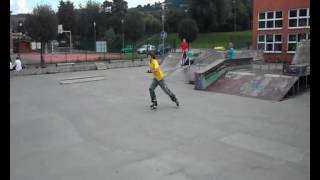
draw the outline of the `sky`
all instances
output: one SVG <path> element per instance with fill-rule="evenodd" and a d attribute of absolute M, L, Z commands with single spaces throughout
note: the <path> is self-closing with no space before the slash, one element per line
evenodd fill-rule
<path fill-rule="evenodd" d="M 53 9 L 53 10 L 57 11 L 59 3 L 60 0 L 10 0 L 10 9 L 12 12 L 12 14 L 29 13 L 31 13 L 33 8 L 38 4 L 50 4 Z M 128 7 L 130 8 L 135 7 L 140 4 L 140 5 L 144 5 L 149 4 L 147 3 L 153 4 L 156 2 L 163 2 L 163 0 L 126 0 L 128 3 Z M 89 0 L 69 0 L 73 2 L 74 2 L 75 8 L 78 8 L 80 3 L 83 5 L 85 5 L 85 3 Z M 93 1 L 102 3 L 105 0 L 93 0 Z"/>

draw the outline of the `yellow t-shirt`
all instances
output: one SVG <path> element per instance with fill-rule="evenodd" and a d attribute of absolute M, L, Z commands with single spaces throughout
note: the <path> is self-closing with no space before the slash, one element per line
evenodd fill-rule
<path fill-rule="evenodd" d="M 156 59 L 152 59 L 149 63 L 150 70 L 153 72 L 155 79 L 159 81 L 164 79 L 164 75 L 160 68 L 160 67 L 157 60 Z"/>

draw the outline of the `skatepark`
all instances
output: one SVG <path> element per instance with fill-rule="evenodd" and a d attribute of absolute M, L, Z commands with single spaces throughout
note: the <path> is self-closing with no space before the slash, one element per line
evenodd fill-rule
<path fill-rule="evenodd" d="M 212 71 L 206 80 L 214 83 L 209 85 L 203 90 L 195 90 L 196 83 L 190 84 L 190 73 L 201 71 L 217 60 L 221 54 L 215 52 L 218 58 L 211 58 L 210 52 L 201 52 L 198 57 L 202 62 L 191 67 L 179 68 L 179 54 L 171 53 L 162 60 L 161 66 L 165 72 L 167 84 L 180 100 L 179 109 L 160 88 L 156 89 L 158 101 L 158 109 L 153 111 L 149 109 L 150 99 L 148 90 L 153 75 L 146 73 L 147 66 L 133 67 L 24 76 L 12 76 L 10 80 L 10 179 L 27 180 L 44 179 L 48 180 L 103 179 L 122 180 L 126 179 L 145 180 L 251 180 L 289 179 L 293 180 L 310 179 L 310 94 L 308 88 L 289 98 L 282 98 L 297 81 L 285 81 L 284 87 L 289 86 L 284 92 L 274 87 L 282 83 L 278 80 L 287 76 L 278 77 L 264 74 L 274 74 L 269 71 L 261 73 L 262 66 L 255 69 L 238 69 L 228 70 L 219 76 L 210 76 L 217 71 Z M 62 83 L 60 81 L 77 77 L 102 77 L 93 81 Z M 243 87 L 233 86 L 229 82 L 237 82 L 233 79 L 239 79 Z M 256 83 L 245 86 L 246 82 Z M 252 73 L 256 79 L 252 82 Z M 260 77 L 254 74 L 260 72 Z"/>

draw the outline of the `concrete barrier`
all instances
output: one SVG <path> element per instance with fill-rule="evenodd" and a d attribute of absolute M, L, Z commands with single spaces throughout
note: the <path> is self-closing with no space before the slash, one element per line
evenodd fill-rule
<path fill-rule="evenodd" d="M 98 66 L 97 63 L 59 63 L 55 65 L 50 64 L 45 68 L 40 68 L 32 67 L 31 65 L 26 68 L 22 69 L 21 71 L 16 73 L 12 73 L 12 76 L 27 75 L 51 74 L 57 73 L 61 73 L 79 71 L 97 70 L 98 69 L 103 70 L 117 68 L 124 68 L 133 67 L 146 66 L 149 64 L 145 61 L 141 61 L 136 60 L 138 61 L 113 61 L 112 63 L 104 62 L 99 62 Z"/>

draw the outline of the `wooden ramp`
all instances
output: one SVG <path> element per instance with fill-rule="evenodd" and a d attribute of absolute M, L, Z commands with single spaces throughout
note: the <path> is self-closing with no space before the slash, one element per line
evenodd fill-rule
<path fill-rule="evenodd" d="M 295 84 L 298 80 L 298 77 L 292 76 L 281 75 L 267 74 L 260 74 L 245 72 L 240 72 L 230 71 L 224 75 L 218 80 L 213 84 L 207 87 L 206 90 L 216 92 L 229 94 L 241 96 L 252 97 L 269 100 L 277 101 L 281 101 L 287 95 L 291 88 L 293 88 Z"/>

